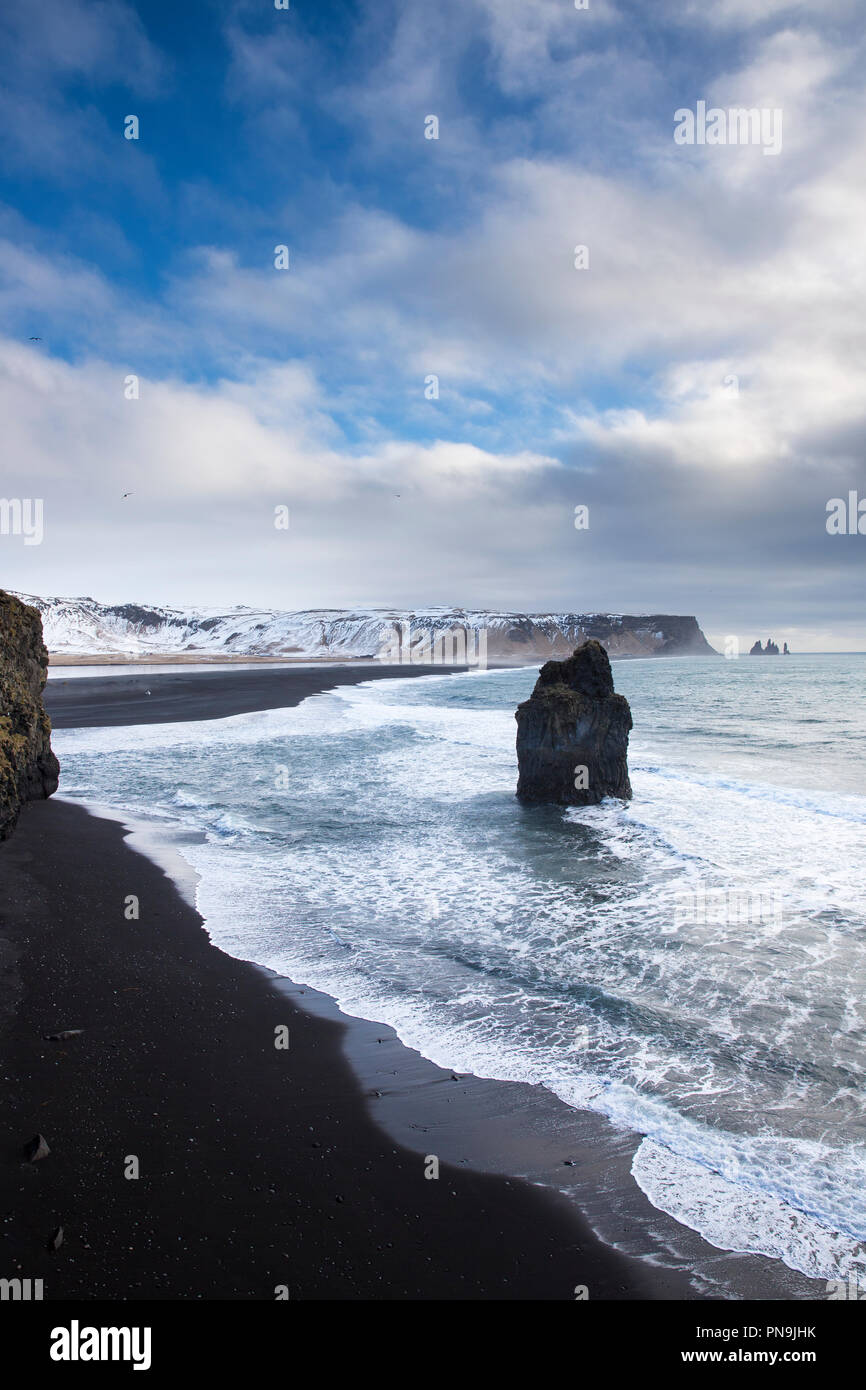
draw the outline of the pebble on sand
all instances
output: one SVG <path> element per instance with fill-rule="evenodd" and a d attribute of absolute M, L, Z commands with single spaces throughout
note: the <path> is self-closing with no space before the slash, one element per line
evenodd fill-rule
<path fill-rule="evenodd" d="M 36 1162 L 45 1158 L 50 1153 L 50 1149 L 45 1138 L 40 1134 L 36 1134 L 24 1147 L 24 1157 L 27 1162 Z"/>

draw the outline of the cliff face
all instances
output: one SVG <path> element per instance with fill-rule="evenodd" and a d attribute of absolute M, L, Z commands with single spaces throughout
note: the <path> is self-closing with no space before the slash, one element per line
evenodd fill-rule
<path fill-rule="evenodd" d="M 410 660 L 409 651 L 420 653 L 433 635 L 461 630 L 478 650 L 478 636 L 483 633 L 488 665 L 520 665 L 568 657 L 577 645 L 593 637 L 613 656 L 715 655 L 693 616 L 562 612 L 536 613 L 449 608 L 280 611 L 242 607 L 225 610 L 168 609 L 134 604 L 106 606 L 91 598 L 41 598 L 19 594 L 20 599 L 40 609 L 46 642 L 53 655 L 157 655 L 194 657 L 197 653 L 229 657 L 294 655 L 319 659 L 379 658 L 391 660 L 395 629 L 401 633 L 402 660 Z"/>
<path fill-rule="evenodd" d="M 50 747 L 50 723 L 42 702 L 48 659 L 42 636 L 40 613 L 0 589 L 0 840 L 12 832 L 23 802 L 47 798 L 58 788 L 59 764 Z"/>
<path fill-rule="evenodd" d="M 596 804 L 606 797 L 632 798 L 627 762 L 628 737 L 633 721 L 626 697 L 615 693 L 609 657 L 598 640 L 588 640 L 565 661 L 549 661 L 542 667 L 531 697 L 517 708 L 518 797 L 526 801 L 579 805 Z"/>

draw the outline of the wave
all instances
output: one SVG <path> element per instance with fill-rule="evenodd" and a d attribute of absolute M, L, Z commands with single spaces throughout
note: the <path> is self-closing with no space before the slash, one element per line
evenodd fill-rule
<path fill-rule="evenodd" d="M 455 1070 L 545 1086 L 572 1107 L 594 1110 L 644 1137 L 634 1159 L 633 1177 L 652 1202 L 723 1248 L 761 1251 L 812 1277 L 834 1277 L 859 1264 L 866 1222 L 862 1103 L 866 1025 L 866 947 L 861 877 L 863 797 L 740 777 L 693 762 L 661 762 L 652 734 L 634 743 L 634 802 L 528 813 L 516 804 L 513 704 L 534 676 L 523 671 L 436 676 L 343 688 L 290 709 L 197 724 L 63 732 L 54 738 L 79 794 L 180 820 L 206 836 L 183 851 L 200 875 L 197 900 L 215 944 L 330 994 L 346 1012 L 389 1022 L 408 1046 Z M 741 919 L 727 909 L 739 890 L 778 896 L 778 914 Z M 707 733 L 700 756 L 715 757 L 715 735 Z M 274 784 L 277 765 L 290 769 L 283 789 Z M 722 902 L 721 917 L 706 912 L 708 901 Z"/>

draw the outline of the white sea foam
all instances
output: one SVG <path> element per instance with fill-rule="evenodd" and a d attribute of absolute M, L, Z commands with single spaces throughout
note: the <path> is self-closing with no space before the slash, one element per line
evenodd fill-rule
<path fill-rule="evenodd" d="M 789 1266 L 810 1277 L 827 1280 L 847 1277 L 848 1273 L 866 1274 L 866 1251 L 862 1242 L 831 1228 L 803 1210 L 765 1191 L 751 1191 L 741 1180 L 734 1181 L 655 1142 L 644 1139 L 631 1165 L 634 1178 L 654 1205 L 695 1230 L 718 1249 L 761 1254 L 783 1259 Z"/>
<path fill-rule="evenodd" d="M 514 803 L 514 702 L 531 686 L 531 673 L 477 673 L 343 688 L 290 709 L 197 724 L 63 732 L 55 737 L 66 775 L 80 794 L 181 820 L 206 833 L 185 852 L 201 876 L 198 900 L 216 944 L 332 994 L 346 1011 L 392 1024 L 405 1042 L 442 1065 L 503 1079 L 544 1084 L 570 1105 L 594 1109 L 646 1137 L 635 1160 L 635 1178 L 653 1202 L 724 1248 L 763 1251 L 806 1273 L 827 1277 L 856 1263 L 866 1228 L 863 1091 L 866 1074 L 866 919 L 861 878 L 864 797 L 783 782 L 787 757 L 765 749 L 754 780 L 712 762 L 719 735 L 694 729 L 680 750 L 658 754 L 664 720 L 675 719 L 680 693 L 646 708 L 631 756 L 635 800 L 554 814 L 525 812 Z M 781 916 L 759 921 L 689 919 L 680 909 L 691 892 L 732 887 L 779 894 Z M 628 675 L 655 694 L 669 676 L 642 663 Z M 698 669 L 688 677 L 713 720 L 719 700 Z M 288 790 L 275 790 L 276 765 L 289 767 Z"/>

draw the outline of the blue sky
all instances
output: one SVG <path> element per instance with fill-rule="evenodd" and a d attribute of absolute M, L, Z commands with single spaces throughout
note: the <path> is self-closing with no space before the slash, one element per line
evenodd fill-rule
<path fill-rule="evenodd" d="M 0 17 L 4 66 L 0 94 L 0 406 L 9 425 L 3 495 L 45 497 L 46 539 L 37 548 L 0 536 L 3 583 L 25 591 L 192 604 L 259 603 L 284 607 L 456 603 L 525 609 L 695 612 L 712 636 L 774 634 L 801 648 L 862 647 L 864 536 L 827 536 L 826 501 L 865 484 L 863 379 L 864 44 L 856 5 L 837 0 L 818 6 L 767 0 L 638 4 L 617 0 L 475 0 L 264 3 L 145 3 L 9 0 Z M 698 103 L 782 110 L 783 149 L 675 145 L 674 111 Z M 274 534 L 273 507 L 291 506 L 291 531 Z M 574 505 L 590 505 L 590 530 L 573 529 Z M 126 115 L 139 116 L 140 139 L 122 138 Z M 290 247 L 290 269 L 274 269 L 276 245 Z M 575 245 L 589 246 L 589 269 L 574 269 Z M 123 396 L 129 374 L 139 377 L 139 399 Z M 424 139 L 428 115 L 439 119 L 439 139 Z M 430 373 L 439 377 L 438 400 L 424 395 Z"/>

